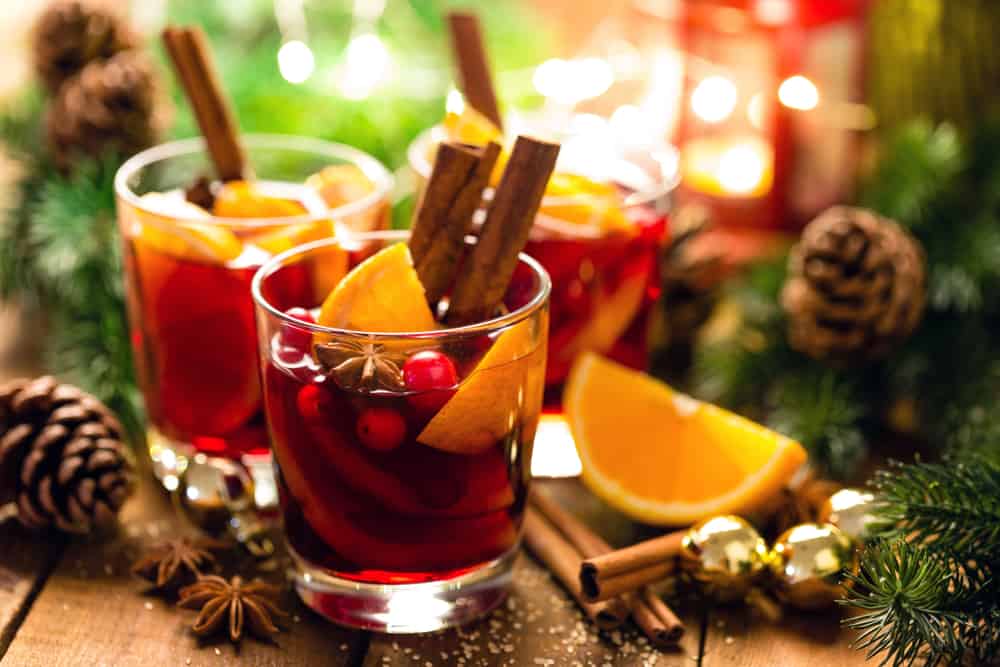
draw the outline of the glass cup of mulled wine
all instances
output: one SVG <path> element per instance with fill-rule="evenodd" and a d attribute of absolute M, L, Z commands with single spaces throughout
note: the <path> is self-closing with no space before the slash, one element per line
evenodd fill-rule
<path fill-rule="evenodd" d="M 386 632 L 421 632 L 461 624 L 494 608 L 506 597 L 520 534 L 530 476 L 529 463 L 543 395 L 550 280 L 538 262 L 521 253 L 496 318 L 455 327 L 433 324 L 407 332 L 404 319 L 391 320 L 393 332 L 385 332 L 386 312 L 405 312 L 410 305 L 427 308 L 421 288 L 401 274 L 409 260 L 406 231 L 367 234 L 347 234 L 295 248 L 264 264 L 254 279 L 263 388 L 286 540 L 295 563 L 295 587 L 306 605 L 342 625 Z M 370 322 L 381 330 L 335 328 L 321 324 L 329 316 L 352 322 Z M 313 287 L 338 275 L 342 280 L 325 300 Z"/>
<path fill-rule="evenodd" d="M 560 162 L 550 180 L 524 251 L 539 261 L 552 278 L 551 319 L 545 387 L 545 411 L 536 449 L 535 474 L 550 476 L 577 475 L 580 467 L 569 432 L 562 415 L 562 392 L 574 361 L 585 351 L 597 352 L 637 370 L 647 370 L 654 310 L 661 293 L 660 258 L 669 234 L 668 217 L 677 180 L 674 149 L 665 145 L 659 149 L 609 155 L 593 150 L 587 136 L 546 126 L 529 118 L 525 125 L 539 124 L 542 135 L 556 135 L 563 141 Z M 443 123 L 420 134 L 408 149 L 408 160 L 422 190 L 431 172 L 435 147 L 444 140 L 472 142 L 503 139 L 495 128 L 489 129 L 486 120 L 467 108 L 458 113 L 451 112 Z M 595 163 L 603 175 L 593 176 Z"/>
<path fill-rule="evenodd" d="M 259 482 L 258 470 L 270 471 L 269 452 L 257 358 L 257 333 L 250 287 L 254 272 L 275 255 L 307 241 L 328 238 L 340 229 L 371 230 L 389 226 L 391 175 L 377 160 L 354 148 L 305 137 L 247 134 L 241 139 L 255 177 L 215 184 L 202 176 L 214 172 L 202 139 L 168 142 L 135 155 L 120 168 L 115 178 L 119 226 L 123 241 L 126 294 L 135 365 L 149 420 L 147 440 L 155 474 L 170 489 L 176 488 L 191 457 L 197 453 L 241 461 Z M 266 506 L 274 495 L 273 481 L 258 488 L 258 501 Z"/>

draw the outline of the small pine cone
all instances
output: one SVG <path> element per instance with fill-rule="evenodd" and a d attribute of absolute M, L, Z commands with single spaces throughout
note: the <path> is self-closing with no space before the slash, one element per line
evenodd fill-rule
<path fill-rule="evenodd" d="M 16 503 L 19 519 L 27 526 L 38 529 L 54 527 L 67 532 L 84 533 L 111 523 L 133 488 L 133 470 L 128 452 L 122 441 L 122 428 L 110 411 L 97 399 L 73 386 L 59 383 L 51 377 L 45 376 L 32 380 L 16 380 L 0 385 L 0 504 L 11 501 Z"/>
<path fill-rule="evenodd" d="M 57 0 L 44 11 L 36 23 L 33 38 L 33 52 L 36 71 L 51 93 L 55 94 L 64 82 L 77 74 L 88 64 L 96 60 L 105 60 L 120 52 L 134 48 L 138 45 L 138 39 L 125 21 L 105 4 L 80 0 Z"/>
<path fill-rule="evenodd" d="M 78 76 L 67 81 L 51 104 L 46 121 L 50 150 L 57 164 L 63 168 L 71 167 L 77 155 L 95 156 L 114 151 L 126 156 L 155 144 L 165 123 L 166 102 L 161 94 L 159 81 L 152 63 L 140 52 L 122 52 L 108 60 L 88 64 Z"/>
<path fill-rule="evenodd" d="M 919 323 L 925 306 L 926 288 L 924 253 L 919 243 L 896 223 L 864 209 L 835 206 L 822 214 L 805 227 L 800 241 L 791 253 L 788 277 L 780 299 L 789 319 L 789 343 L 796 349 L 814 358 L 841 364 L 868 361 L 884 356 L 910 335 Z"/>

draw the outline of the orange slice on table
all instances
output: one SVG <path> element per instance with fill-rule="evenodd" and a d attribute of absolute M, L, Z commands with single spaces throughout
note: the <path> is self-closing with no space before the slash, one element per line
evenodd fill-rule
<path fill-rule="evenodd" d="M 504 438 L 519 424 L 532 425 L 540 409 L 544 379 L 545 353 L 544 335 L 540 336 L 534 320 L 527 320 L 517 324 L 503 332 L 455 394 L 432 419 L 418 436 L 417 441 L 434 448 L 460 454 L 476 454 L 486 451 Z"/>
<path fill-rule="evenodd" d="M 397 243 L 381 250 L 356 266 L 341 280 L 327 297 L 322 305 L 318 319 L 319 325 L 369 332 L 399 332 L 430 331 L 438 327 L 426 300 L 424 289 L 416 273 L 408 247 L 405 243 Z"/>
<path fill-rule="evenodd" d="M 200 207 L 181 198 L 154 192 L 143 195 L 140 200 L 147 211 L 138 211 L 136 221 L 138 225 L 135 235 L 136 241 L 161 252 L 177 257 L 211 262 L 226 263 L 239 257 L 243 249 L 241 241 L 228 228 L 212 222 L 210 214 Z"/>
<path fill-rule="evenodd" d="M 718 514 L 743 514 L 767 505 L 806 460 L 806 453 L 800 444 L 751 421 L 713 405 L 697 401 L 644 374 L 619 365 L 589 352 L 579 358 L 573 367 L 564 393 L 564 409 L 581 459 L 583 480 L 592 492 L 633 519 L 657 525 L 685 525 Z"/>

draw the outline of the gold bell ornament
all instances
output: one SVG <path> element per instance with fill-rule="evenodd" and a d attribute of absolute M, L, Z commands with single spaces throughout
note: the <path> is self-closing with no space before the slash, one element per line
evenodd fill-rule
<path fill-rule="evenodd" d="M 800 609 L 814 610 L 828 607 L 845 594 L 840 578 L 844 570 L 853 571 L 857 568 L 855 544 L 849 536 L 832 524 L 804 523 L 787 530 L 777 539 L 772 550 L 769 563 L 778 597 L 785 603 Z"/>
<path fill-rule="evenodd" d="M 872 536 L 872 529 L 878 520 L 875 510 L 877 506 L 877 501 L 875 495 L 868 491 L 852 488 L 844 488 L 831 495 L 821 508 L 819 515 L 819 522 L 834 525 L 850 538 L 858 543 L 863 543 Z"/>
<path fill-rule="evenodd" d="M 756 529 L 745 520 L 737 516 L 724 515 L 706 519 L 695 524 L 684 537 L 681 544 L 680 561 L 682 569 L 696 581 L 704 592 L 717 600 L 724 602 L 744 599 L 750 591 L 755 581 L 766 569 L 768 549 L 766 543 Z"/>

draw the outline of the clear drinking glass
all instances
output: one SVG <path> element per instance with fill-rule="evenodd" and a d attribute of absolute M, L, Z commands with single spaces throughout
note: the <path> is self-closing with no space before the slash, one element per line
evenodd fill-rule
<path fill-rule="evenodd" d="M 584 191 L 561 194 L 545 194 L 524 252 L 538 260 L 552 279 L 551 316 L 543 424 L 537 445 L 536 475 L 567 476 L 578 474 L 580 465 L 562 414 L 562 390 L 574 360 L 584 351 L 595 351 L 633 368 L 644 370 L 648 367 L 651 314 L 661 292 L 659 261 L 668 233 L 668 215 L 677 178 L 675 169 L 665 165 L 648 152 L 604 161 L 618 188 L 613 197 Z M 417 176 L 419 192 L 430 176 L 435 145 L 447 134 L 437 126 L 416 137 L 408 152 L 409 164 Z M 614 216 L 616 225 L 600 224 L 600 218 Z M 560 178 L 559 166 L 553 180 Z"/>
<path fill-rule="evenodd" d="M 176 487 L 191 455 L 200 453 L 240 460 L 253 470 L 269 468 L 269 454 L 257 360 L 256 331 L 250 285 L 254 272 L 271 257 L 307 240 L 329 237 L 335 229 L 376 230 L 389 225 L 391 176 L 377 160 L 353 148 L 305 137 L 245 134 L 241 139 L 256 177 L 252 185 L 267 196 L 289 203 L 282 207 L 290 213 L 276 216 L 272 208 L 256 218 L 254 208 L 240 212 L 246 217 L 217 217 L 184 202 L 184 191 L 199 176 L 213 171 L 202 139 L 171 141 L 140 153 L 123 164 L 115 178 L 119 225 L 123 240 L 128 312 L 137 373 L 149 417 L 148 443 L 155 473 L 169 489 Z M 364 186 L 344 190 L 338 200 L 305 181 L 327 167 L 350 169 L 363 176 Z"/>
<path fill-rule="evenodd" d="M 259 270 L 254 280 L 264 395 L 286 537 L 296 565 L 295 585 L 302 599 L 316 611 L 339 624 L 387 632 L 419 632 L 460 624 L 495 607 L 506 595 L 519 539 L 530 474 L 531 449 L 542 403 L 550 284 L 547 274 L 532 258 L 522 255 L 505 298 L 506 314 L 485 322 L 430 331 L 392 334 L 326 328 L 286 314 L 293 307 L 315 312 L 323 298 L 311 287 L 335 265 L 340 275 L 382 247 L 406 241 L 406 231 L 342 236 L 308 244 L 278 256 Z M 409 374 L 416 354 L 448 366 L 453 385 L 426 390 L 415 389 Z"/>

